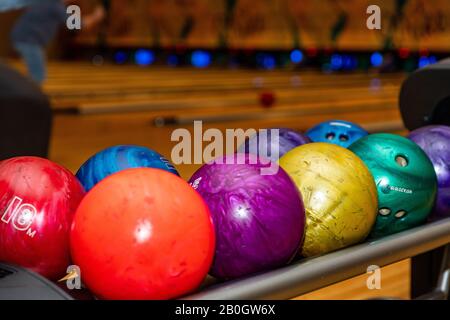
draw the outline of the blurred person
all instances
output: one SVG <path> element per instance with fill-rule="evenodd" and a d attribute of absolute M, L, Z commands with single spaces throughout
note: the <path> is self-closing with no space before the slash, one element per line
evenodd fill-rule
<path fill-rule="evenodd" d="M 19 9 L 32 3 L 37 3 L 43 0 L 1 0 L 0 3 L 0 12 L 17 9 Z"/>
<path fill-rule="evenodd" d="M 46 48 L 56 35 L 59 28 L 64 25 L 68 17 L 66 6 L 74 3 L 74 0 L 44 0 L 37 3 L 32 3 L 27 6 L 24 13 L 18 19 L 11 33 L 11 40 L 14 48 L 18 53 L 26 64 L 30 77 L 35 81 L 40 84 L 46 79 Z M 98 5 L 92 13 L 88 15 L 82 16 L 82 28 L 88 29 L 102 20 L 105 15 L 105 11 L 102 5 Z"/>

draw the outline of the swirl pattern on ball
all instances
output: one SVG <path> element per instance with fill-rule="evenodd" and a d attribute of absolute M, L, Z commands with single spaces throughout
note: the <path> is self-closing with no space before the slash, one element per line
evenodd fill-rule
<path fill-rule="evenodd" d="M 441 125 L 434 126 L 429 126 L 415 130 L 409 136 L 409 138 L 420 146 L 428 156 L 433 164 L 438 182 L 438 191 L 434 211 L 433 218 L 446 217 L 450 216 L 450 127 Z"/>
<path fill-rule="evenodd" d="M 160 169 L 179 175 L 173 165 L 165 158 L 160 154 L 148 148 L 134 145 L 118 145 L 106 149 L 97 153 L 85 162 L 78 171 L 76 175 L 87 191 L 91 190 L 97 183 L 112 174 L 130 168 L 143 168 L 143 167 Z"/>
<path fill-rule="evenodd" d="M 301 197 L 293 182 L 285 172 L 277 166 L 278 172 L 272 175 L 261 175 L 261 168 L 268 166 L 262 164 L 259 157 L 249 154 L 235 154 L 223 158 L 221 163 L 210 163 L 205 165 L 196 172 L 190 180 L 191 185 L 197 190 L 206 202 L 211 212 L 216 230 L 217 241 L 215 257 L 211 273 L 215 277 L 227 279 L 276 268 L 288 263 L 296 254 L 300 247 L 303 236 L 305 220 L 304 209 Z"/>
<path fill-rule="evenodd" d="M 249 153 L 269 158 L 273 161 L 277 161 L 286 153 L 296 147 L 311 142 L 309 138 L 302 134 L 294 130 L 285 128 L 280 128 L 278 129 L 269 129 L 265 132 L 260 131 L 255 135 L 246 140 L 246 142 L 239 147 L 238 152 L 245 153 Z M 278 130 L 278 139 L 272 134 L 274 130 Z"/>

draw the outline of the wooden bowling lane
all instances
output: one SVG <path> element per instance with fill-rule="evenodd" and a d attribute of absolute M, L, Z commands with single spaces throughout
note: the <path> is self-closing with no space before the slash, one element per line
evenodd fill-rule
<path fill-rule="evenodd" d="M 239 91 L 231 93 L 215 92 L 208 92 L 203 94 L 192 92 L 183 94 L 163 95 L 155 94 L 150 97 L 123 97 L 114 99 L 109 97 L 101 100 L 81 101 L 67 101 L 59 105 L 60 110 L 64 106 L 75 106 L 80 113 L 97 113 L 143 111 L 155 111 L 162 110 L 170 114 L 182 110 L 200 110 L 207 113 L 209 108 L 216 110 L 222 108 L 239 110 L 241 109 L 261 111 L 260 93 L 265 92 L 273 94 L 274 100 L 273 109 L 280 110 L 287 108 L 294 108 L 301 109 L 311 104 L 326 104 L 331 105 L 335 102 L 339 102 L 342 96 L 347 96 L 349 103 L 357 101 L 372 103 L 370 96 L 378 97 L 377 102 L 384 102 L 388 105 L 395 104 L 396 100 L 394 94 L 399 91 L 397 87 L 391 87 L 379 89 L 371 89 L 363 86 L 358 88 L 319 88 L 314 90 L 305 88 L 284 88 L 265 90 Z M 55 105 L 62 102 L 54 101 Z M 216 98 L 222 96 L 221 100 Z"/>
<path fill-rule="evenodd" d="M 171 133 L 178 128 L 185 128 L 193 133 L 193 120 L 204 120 L 203 129 L 216 128 L 222 131 L 232 128 L 246 128 L 288 127 L 304 130 L 321 121 L 338 118 L 359 123 L 371 132 L 405 133 L 397 106 L 398 91 L 405 74 L 378 75 L 357 73 L 341 75 L 307 71 L 209 70 L 153 68 L 147 69 L 130 66 L 121 67 L 106 65 L 99 67 L 78 63 L 51 63 L 49 69 L 50 78 L 44 87 L 56 110 L 51 145 L 50 158 L 74 171 L 91 155 L 102 149 L 115 144 L 140 144 L 154 149 L 170 158 L 172 149 L 176 143 L 171 140 Z M 366 299 L 372 297 L 390 297 L 409 298 L 410 279 L 410 261 L 406 260 L 382 269 L 382 290 L 368 290 L 366 284 L 367 275 L 363 275 L 305 295 L 298 299 Z M 258 94 L 268 90 L 276 94 L 276 102 L 273 108 L 261 108 Z M 181 164 L 176 167 L 186 180 L 201 164 Z M 171 120 L 162 127 L 155 126 L 155 119 Z M 79 113 L 66 113 L 67 107 Z"/>
<path fill-rule="evenodd" d="M 258 93 L 267 90 L 273 91 L 276 95 L 278 105 L 292 104 L 292 100 L 299 102 L 310 99 L 317 99 L 321 96 L 326 97 L 330 103 L 336 96 L 343 95 L 350 97 L 361 95 L 392 95 L 392 91 L 397 91 L 404 74 L 392 74 L 381 77 L 375 74 L 324 75 L 309 71 L 275 71 L 233 70 L 200 70 L 187 68 L 177 69 L 157 68 L 145 69 L 131 66 L 123 67 L 111 66 L 95 67 L 87 65 L 59 64 L 51 64 L 49 70 L 50 77 L 44 88 L 52 99 L 55 108 L 77 107 L 81 106 L 86 113 L 91 108 L 98 110 L 102 108 L 123 111 L 133 110 L 137 107 L 151 109 L 178 109 L 201 108 L 213 105 L 239 108 L 251 106 L 259 106 Z M 215 98 L 219 95 L 223 97 L 218 102 Z"/>
<path fill-rule="evenodd" d="M 184 70 L 184 74 L 171 75 L 171 77 L 155 79 L 151 77 L 141 77 L 139 73 L 130 73 L 131 78 L 122 79 L 119 75 L 104 75 L 112 78 L 106 83 L 102 81 L 102 77 L 91 76 L 86 82 L 80 79 L 70 77 L 74 84 L 69 87 L 56 83 L 61 79 L 51 78 L 45 86 L 46 90 L 56 97 L 65 98 L 80 97 L 86 94 L 93 97 L 98 98 L 110 96 L 116 97 L 121 96 L 128 96 L 132 97 L 135 94 L 145 94 L 149 95 L 157 93 L 164 94 L 173 94 L 191 92 L 196 93 L 219 92 L 234 92 L 252 90 L 264 88 L 272 88 L 277 89 L 289 87 L 298 88 L 303 87 L 310 88 L 340 86 L 343 84 L 338 80 L 342 80 L 346 83 L 359 81 L 360 85 L 364 85 L 369 79 L 372 83 L 372 86 L 382 85 L 377 80 L 376 76 L 370 79 L 366 77 L 354 76 L 349 78 L 336 75 L 329 75 L 323 78 L 321 82 L 317 83 L 313 81 L 317 74 L 312 77 L 308 74 L 300 73 L 292 71 L 286 71 L 284 75 L 279 75 L 268 72 L 261 72 L 252 78 L 243 79 L 226 71 L 221 76 L 228 80 L 222 83 L 223 79 L 196 77 L 191 74 L 190 70 Z M 179 78 L 183 79 L 188 74 L 192 82 L 188 83 L 179 80 Z M 388 84 L 389 78 L 385 78 L 384 83 Z M 93 70 L 93 72 L 101 73 L 101 70 Z M 395 81 L 398 76 L 391 79 Z M 91 87 L 94 83 L 95 87 Z"/>
<path fill-rule="evenodd" d="M 145 69 L 133 67 L 106 66 L 98 68 L 82 64 L 57 64 L 50 64 L 50 78 L 45 87 L 51 98 L 55 93 L 52 88 L 61 86 L 69 96 L 73 87 L 84 86 L 85 93 L 70 98 L 70 103 L 79 107 L 83 114 L 56 114 L 51 145 L 51 157 L 73 170 L 77 169 L 86 158 L 101 149 L 111 145 L 131 143 L 144 145 L 154 149 L 169 157 L 174 144 L 169 137 L 175 128 L 184 127 L 192 132 L 194 120 L 204 120 L 205 129 L 213 127 L 222 130 L 234 128 L 242 128 L 289 127 L 304 131 L 315 124 L 325 120 L 339 118 L 359 123 L 371 131 L 383 131 L 398 132 L 404 130 L 397 106 L 398 90 L 404 75 L 400 74 L 377 75 L 367 74 L 332 75 L 308 71 L 301 75 L 302 87 L 291 87 L 288 80 L 293 76 L 291 71 L 218 70 L 202 71 L 191 69 Z M 132 107 L 136 100 L 128 100 L 129 96 L 115 100 L 114 95 L 109 100 L 100 102 L 92 100 L 91 93 L 111 82 L 121 82 L 126 83 L 133 82 L 137 85 L 151 87 L 157 83 L 162 89 L 166 80 L 166 87 L 173 87 L 171 80 L 187 90 L 192 89 L 192 94 L 166 93 L 164 97 L 155 95 L 151 103 L 156 107 L 140 110 Z M 274 91 L 276 95 L 276 102 L 273 108 L 265 109 L 260 106 L 258 99 L 258 90 L 238 90 L 229 94 L 219 93 L 214 91 L 206 93 L 195 91 L 206 83 L 213 84 L 218 88 L 229 88 L 232 84 L 238 89 L 243 82 L 242 78 L 249 82 L 255 78 L 263 78 L 268 82 L 282 79 L 287 85 Z M 179 169 L 183 177 L 188 178 L 199 165 L 180 165 Z M 156 126 L 161 119 L 169 122 L 162 129 Z M 111 103 L 120 107 L 111 110 Z"/>
<path fill-rule="evenodd" d="M 366 284 L 369 275 L 365 274 L 349 279 L 327 287 L 295 298 L 295 300 L 316 300 L 320 299 L 335 300 L 354 300 L 383 298 L 392 299 L 392 298 L 405 300 L 410 299 L 410 292 L 411 286 L 409 278 L 411 270 L 410 260 L 408 259 L 384 267 L 380 269 L 381 279 L 381 288 L 377 289 L 369 289 Z"/>
<path fill-rule="evenodd" d="M 63 164 L 72 170 L 76 170 L 88 157 L 101 149 L 117 144 L 137 144 L 147 146 L 170 158 L 171 151 L 177 142 L 171 141 L 171 133 L 178 128 L 186 128 L 193 134 L 193 123 L 186 123 L 182 125 L 165 126 L 161 128 L 154 126 L 153 121 L 156 115 L 147 113 L 116 113 L 112 114 L 88 115 L 57 115 L 54 120 L 53 134 L 51 144 L 51 159 Z M 238 128 L 252 128 L 256 129 L 279 126 L 295 128 L 301 130 L 305 130 L 309 127 L 325 119 L 336 118 L 336 114 L 317 114 L 307 115 L 296 117 L 290 117 L 288 113 L 284 117 L 234 121 L 224 121 L 204 124 L 203 129 L 216 128 L 223 132 L 227 129 Z M 360 123 L 372 131 L 394 131 L 401 130 L 401 124 L 398 120 L 389 122 L 389 118 L 398 119 L 398 110 L 385 111 L 381 114 L 377 110 L 357 112 L 353 110 L 349 112 L 337 114 L 341 118 Z M 199 166 L 186 164 L 177 166 L 182 176 L 187 179 Z"/>
<path fill-rule="evenodd" d="M 73 111 L 85 114 L 124 112 L 154 112 L 155 116 L 164 119 L 175 119 L 175 124 L 182 125 L 189 124 L 194 118 L 210 122 L 226 122 L 263 121 L 264 119 L 297 118 L 323 113 L 324 118 L 348 114 L 355 110 L 390 112 L 397 109 L 397 95 L 403 74 L 393 74 L 383 75 L 355 73 L 346 75 L 332 74 L 325 74 L 309 71 L 299 71 L 211 70 L 156 68 L 147 69 L 131 66 L 107 66 L 97 67 L 84 64 L 69 64 L 51 63 L 49 69 L 50 77 L 44 88 L 51 98 L 55 109 Z M 275 103 L 272 108 L 263 110 L 258 95 L 264 91 L 274 93 Z"/>

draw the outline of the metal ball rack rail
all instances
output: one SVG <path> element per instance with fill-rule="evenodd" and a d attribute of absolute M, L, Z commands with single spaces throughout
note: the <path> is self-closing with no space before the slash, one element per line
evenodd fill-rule
<path fill-rule="evenodd" d="M 448 297 L 450 274 L 450 217 L 378 240 L 357 245 L 318 257 L 300 260 L 282 268 L 265 273 L 256 275 L 243 279 L 212 285 L 197 293 L 186 297 L 184 299 L 219 300 L 258 299 L 290 299 L 340 281 L 365 273 L 369 265 L 376 265 L 380 267 L 444 247 L 447 253 L 442 255 L 442 266 L 439 273 L 440 277 L 439 283 L 429 284 L 434 289 L 433 294 L 422 297 L 427 299 L 444 298 Z"/>

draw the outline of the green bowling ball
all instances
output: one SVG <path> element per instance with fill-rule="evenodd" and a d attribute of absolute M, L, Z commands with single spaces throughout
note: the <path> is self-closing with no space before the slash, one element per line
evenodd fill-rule
<path fill-rule="evenodd" d="M 378 238 L 399 232 L 419 225 L 425 222 L 433 207 L 437 191 L 437 178 L 432 163 L 420 147 L 410 140 L 400 136 L 391 134 L 374 134 L 361 138 L 348 148 L 364 161 L 374 177 L 378 194 L 378 213 L 375 225 L 371 232 L 370 238 Z"/>

